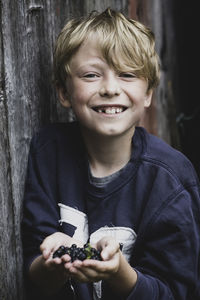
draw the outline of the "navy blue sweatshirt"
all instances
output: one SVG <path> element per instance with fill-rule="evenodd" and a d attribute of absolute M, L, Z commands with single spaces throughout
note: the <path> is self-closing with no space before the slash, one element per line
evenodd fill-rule
<path fill-rule="evenodd" d="M 27 273 L 31 262 L 40 254 L 39 247 L 45 237 L 57 231 L 61 231 L 83 242 L 95 242 L 105 235 L 111 235 L 123 244 L 123 254 L 137 273 L 138 281 L 126 300 L 200 300 L 200 203 L 199 182 L 193 167 L 185 156 L 168 145 L 160 139 L 148 133 L 141 127 L 136 128 L 132 141 L 132 155 L 130 161 L 114 179 L 105 186 L 97 187 L 89 179 L 89 171 L 86 151 L 77 122 L 65 124 L 52 124 L 33 137 L 30 150 L 24 199 L 24 210 L 22 226 L 22 232 L 24 256 L 24 268 Z M 90 284 L 71 282 L 50 299 L 76 299 L 80 300 L 103 299 L 125 299 L 114 293 L 105 282 Z M 29 290 L 39 299 L 39 291 L 35 288 L 31 289 L 29 285 Z"/>

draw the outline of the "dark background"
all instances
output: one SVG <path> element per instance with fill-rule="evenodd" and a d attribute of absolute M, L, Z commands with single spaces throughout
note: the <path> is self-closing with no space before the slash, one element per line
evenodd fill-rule
<path fill-rule="evenodd" d="M 176 104 L 177 108 L 177 122 L 180 135 L 180 139 L 182 151 L 192 162 L 200 178 L 200 161 L 199 157 L 200 151 L 200 101 L 199 97 L 200 87 L 200 77 L 199 73 L 200 57 L 199 32 L 199 26 L 198 22 L 199 16 L 198 3 L 183 1 L 176 0 L 174 3 L 174 18 L 177 54 L 177 64 L 178 68 L 177 73 L 177 90 L 178 100 Z"/>

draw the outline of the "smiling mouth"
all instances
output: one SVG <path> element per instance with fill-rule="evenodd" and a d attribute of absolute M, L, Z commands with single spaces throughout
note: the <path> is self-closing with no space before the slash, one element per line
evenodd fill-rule
<path fill-rule="evenodd" d="M 93 107 L 92 109 L 97 112 L 99 113 L 110 114 L 118 114 L 123 112 L 128 108 L 124 106 L 96 106 L 98 107 Z"/>

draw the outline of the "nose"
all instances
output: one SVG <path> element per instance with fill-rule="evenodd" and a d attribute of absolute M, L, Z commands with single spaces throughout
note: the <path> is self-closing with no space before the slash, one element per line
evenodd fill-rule
<path fill-rule="evenodd" d="M 105 97 L 111 98 L 111 97 L 120 95 L 121 91 L 118 80 L 117 81 L 116 75 L 112 73 L 108 75 L 103 79 L 102 84 L 99 91 L 100 96 Z"/>

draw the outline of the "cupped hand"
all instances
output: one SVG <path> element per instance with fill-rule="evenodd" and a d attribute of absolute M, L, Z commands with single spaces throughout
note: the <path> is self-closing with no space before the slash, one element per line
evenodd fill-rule
<path fill-rule="evenodd" d="M 66 254 L 64 255 L 60 258 L 59 257 L 53 258 L 53 253 L 61 246 L 69 247 L 73 244 L 76 244 L 82 247 L 82 243 L 80 241 L 76 240 L 65 234 L 61 232 L 55 232 L 44 239 L 43 243 L 40 246 L 40 250 L 44 259 L 46 267 L 53 269 L 57 267 L 57 265 L 62 265 L 60 264 L 66 263 L 70 261 L 70 256 Z"/>
<path fill-rule="evenodd" d="M 102 261 L 87 259 L 83 261 L 76 260 L 73 263 L 66 261 L 64 265 L 70 276 L 77 280 L 81 282 L 96 282 L 102 280 L 109 279 L 113 274 L 117 272 L 119 267 L 120 261 L 120 256 L 122 255 L 120 249 L 119 244 L 116 240 L 111 237 L 105 237 L 98 241 L 96 245 L 92 245 L 97 249 L 101 251 Z"/>

